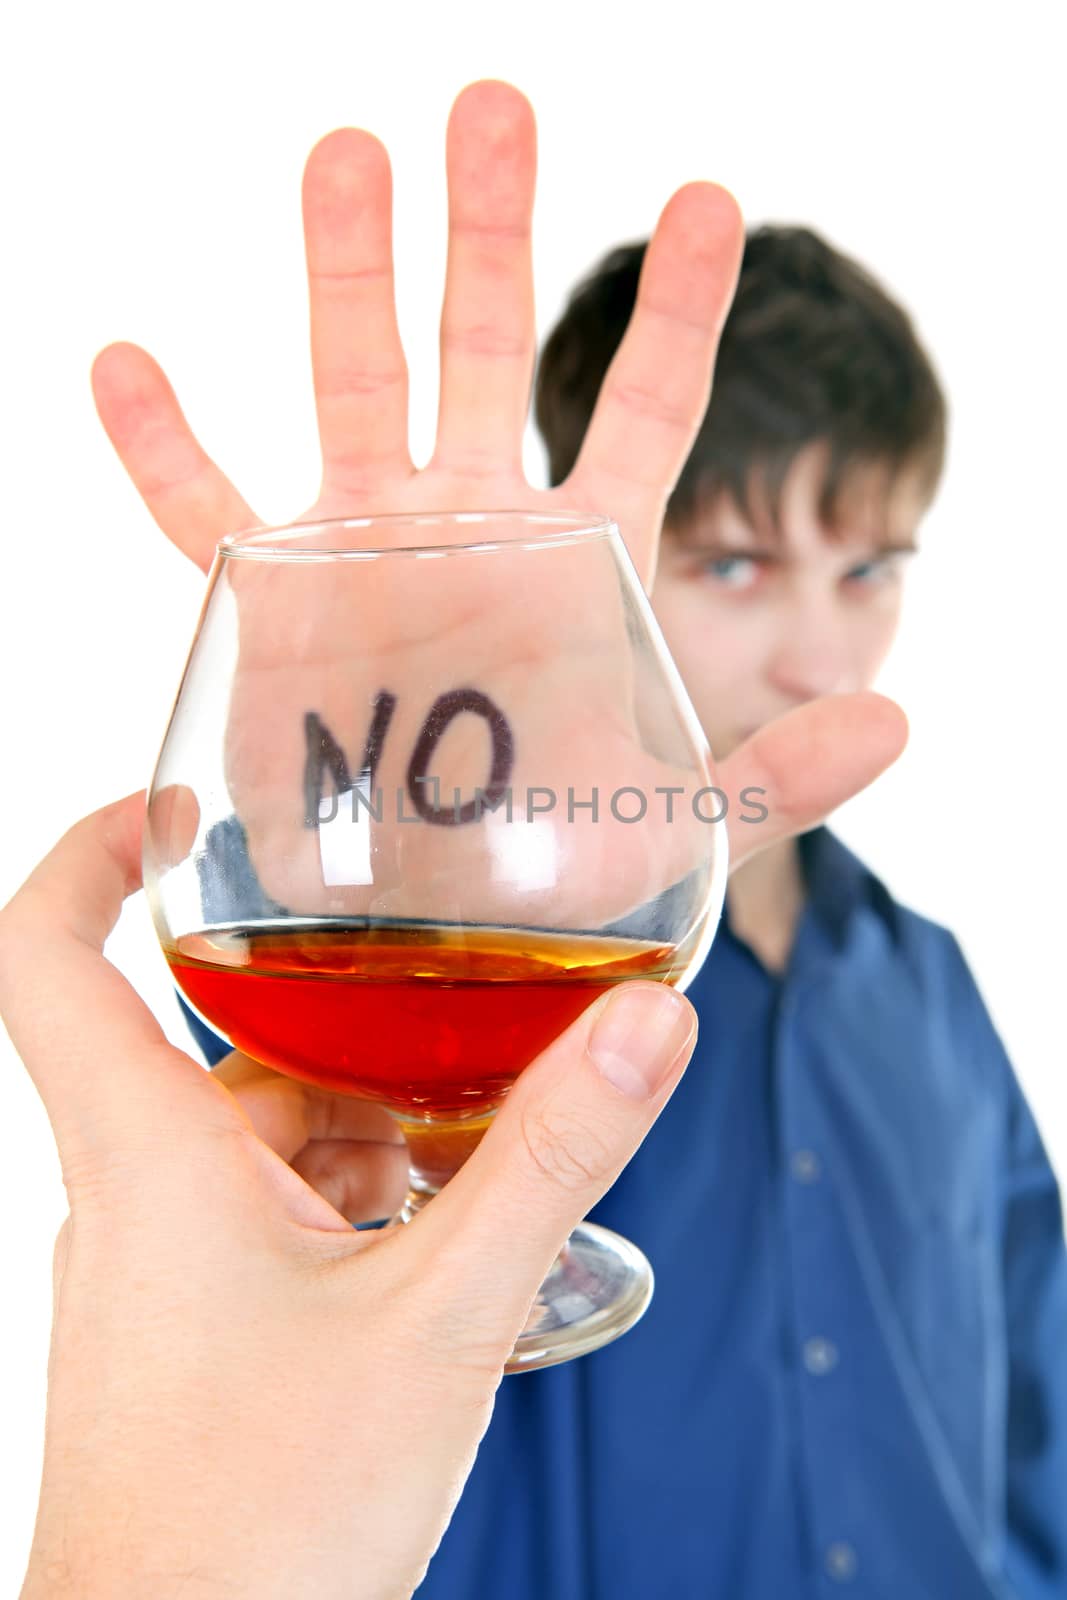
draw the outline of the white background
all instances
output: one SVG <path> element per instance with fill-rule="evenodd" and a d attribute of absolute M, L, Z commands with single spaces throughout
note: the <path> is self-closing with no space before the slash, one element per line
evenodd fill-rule
<path fill-rule="evenodd" d="M 0 46 L 4 166 L 0 395 L 3 449 L 2 666 L 5 734 L 0 900 L 75 817 L 147 782 L 198 610 L 203 578 L 164 541 L 128 483 L 94 414 L 87 373 L 95 352 L 117 337 L 140 341 L 162 362 L 196 431 L 263 517 L 281 521 L 306 509 L 319 482 L 306 339 L 299 185 L 307 150 L 335 125 L 365 125 L 385 140 L 394 161 L 399 308 L 412 376 L 415 459 L 429 455 L 436 408 L 436 329 L 445 250 L 444 127 L 454 95 L 476 77 L 505 77 L 531 97 L 541 130 L 536 265 L 541 330 L 557 315 L 569 285 L 611 244 L 648 234 L 671 191 L 694 177 L 726 182 L 751 220 L 805 221 L 873 267 L 910 308 L 944 378 L 953 412 L 947 483 L 925 530 L 904 633 L 880 685 L 908 710 L 912 743 L 894 770 L 834 823 L 903 900 L 957 931 L 1038 1115 L 1059 1171 L 1067 1176 L 1067 1116 L 1061 1012 L 1065 855 L 1061 827 L 1065 563 L 1061 440 L 1064 343 L 1060 162 L 1064 143 L 1051 2 L 990 9 L 954 5 L 732 4 L 667 0 L 631 13 L 616 3 L 287 4 L 68 4 L 24 7 Z M 0 1393 L 0 1593 L 16 1593 L 36 1502 L 49 1320 L 51 1246 L 66 1209 L 47 1120 L 17 1059 L 0 1038 L 5 1307 Z M 132 903 L 109 950 L 183 1042 L 167 976 L 139 901 Z M 530 474 L 542 474 L 540 450 L 530 438 Z"/>

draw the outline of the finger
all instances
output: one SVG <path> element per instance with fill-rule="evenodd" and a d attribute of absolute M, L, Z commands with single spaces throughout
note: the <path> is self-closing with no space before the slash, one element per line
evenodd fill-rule
<path fill-rule="evenodd" d="M 404 1145 L 343 1140 L 317 1140 L 307 1145 L 291 1162 L 292 1168 L 351 1224 L 387 1218 L 397 1214 L 407 1192 L 408 1166 Z"/>
<path fill-rule="evenodd" d="M 408 374 L 396 316 L 392 240 L 392 179 L 387 150 L 372 134 L 356 129 L 338 129 L 319 141 L 308 159 L 303 180 L 303 212 L 309 291 L 312 367 L 323 462 L 323 497 L 336 492 L 353 498 L 413 469 L 408 445 Z"/>
<path fill-rule="evenodd" d="M 522 472 L 522 444 L 536 345 L 531 237 L 536 167 L 536 128 L 531 105 L 515 87 L 495 80 L 483 80 L 467 87 L 455 101 L 447 128 L 449 239 L 440 340 L 440 403 L 433 466 L 474 478 Z"/>
<path fill-rule="evenodd" d="M 202 1126 L 230 1118 L 223 1098 L 210 1089 L 208 1077 L 189 1056 L 170 1046 L 154 1017 L 122 975 L 103 957 L 102 946 L 118 917 L 125 896 L 140 886 L 140 845 L 144 808 L 143 792 L 102 808 L 69 830 L 0 913 L 0 1007 L 14 1043 L 45 1104 L 66 1174 L 81 1156 L 106 1153 L 118 1144 L 173 1131 L 182 1112 L 196 1108 Z"/>
<path fill-rule="evenodd" d="M 173 543 L 205 571 L 210 566 L 218 540 L 227 534 L 262 524 L 251 508 L 194 437 L 166 375 L 150 355 L 135 344 L 121 342 L 106 347 L 95 359 L 90 377 L 98 415 L 122 463 L 157 524 Z"/>
<path fill-rule="evenodd" d="M 185 785 L 169 784 L 155 791 L 148 804 L 145 826 L 148 831 L 154 858 L 162 871 L 183 862 L 192 851 L 200 821 L 200 805 L 194 791 Z"/>
<path fill-rule="evenodd" d="M 489 1338 L 500 1334 L 502 1356 L 508 1352 L 536 1291 L 572 1228 L 605 1193 L 641 1143 L 678 1082 L 696 1041 L 696 1014 L 685 999 L 667 986 L 643 982 L 623 985 L 594 1004 L 520 1076 L 476 1151 L 409 1228 L 419 1231 L 420 1263 L 441 1291 L 463 1306 L 466 1335 L 479 1325 Z"/>
<path fill-rule="evenodd" d="M 353 1096 L 337 1095 L 273 1071 L 236 1050 L 227 1056 L 212 1069 L 210 1076 L 233 1094 L 259 1138 L 285 1160 L 291 1162 L 310 1141 L 342 1142 L 349 1148 L 362 1141 L 372 1145 L 391 1146 L 403 1154 L 406 1148 L 400 1128 L 383 1108 Z"/>
<path fill-rule="evenodd" d="M 872 691 L 821 697 L 766 725 L 720 763 L 718 782 L 732 802 L 727 817 L 730 870 L 772 843 L 808 830 L 869 784 L 899 757 L 907 742 L 909 723 L 897 703 Z M 734 796 L 744 804 L 747 789 L 749 807 L 765 806 L 767 817 L 753 821 L 754 810 L 733 809 Z"/>
<path fill-rule="evenodd" d="M 575 466 L 557 495 L 565 500 L 609 514 L 618 522 L 642 581 L 649 587 L 654 576 L 658 532 L 666 502 L 682 470 L 709 401 L 715 353 L 735 287 L 744 243 L 743 222 L 735 200 L 727 191 L 712 183 L 692 183 L 679 190 L 666 205 L 646 252 L 630 324 L 607 372 Z"/>

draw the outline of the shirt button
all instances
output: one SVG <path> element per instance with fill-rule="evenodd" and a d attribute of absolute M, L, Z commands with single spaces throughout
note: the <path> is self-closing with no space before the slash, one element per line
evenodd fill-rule
<path fill-rule="evenodd" d="M 850 1544 L 843 1542 L 835 1542 L 828 1547 L 825 1556 L 825 1565 L 828 1575 L 833 1579 L 840 1582 L 850 1581 L 856 1574 L 858 1564 L 855 1550 Z"/>
<path fill-rule="evenodd" d="M 821 1175 L 821 1166 L 818 1158 L 811 1149 L 800 1149 L 795 1151 L 791 1159 L 791 1169 L 794 1179 L 803 1184 L 812 1184 L 818 1181 Z"/>
<path fill-rule="evenodd" d="M 815 1337 L 806 1341 L 803 1347 L 803 1358 L 805 1367 L 810 1374 L 817 1376 L 824 1376 L 831 1372 L 838 1363 L 838 1350 L 832 1342 L 822 1337 Z"/>

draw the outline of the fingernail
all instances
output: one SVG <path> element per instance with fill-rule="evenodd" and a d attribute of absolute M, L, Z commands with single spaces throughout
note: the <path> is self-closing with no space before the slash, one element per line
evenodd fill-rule
<path fill-rule="evenodd" d="M 603 1077 L 634 1101 L 648 1099 L 661 1087 L 696 1030 L 695 1015 L 686 1001 L 671 988 L 642 984 L 613 992 L 594 1024 L 586 1049 Z"/>

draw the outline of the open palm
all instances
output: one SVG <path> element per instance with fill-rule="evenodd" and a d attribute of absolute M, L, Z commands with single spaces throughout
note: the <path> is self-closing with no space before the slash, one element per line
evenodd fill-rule
<path fill-rule="evenodd" d="M 323 462 L 322 485 L 308 519 L 410 510 L 563 509 L 608 514 L 618 523 L 646 588 L 651 586 L 664 508 L 706 409 L 718 339 L 733 293 L 743 245 L 743 220 L 729 192 L 709 182 L 687 183 L 669 199 L 649 244 L 633 318 L 605 380 L 582 450 L 568 479 L 555 490 L 534 489 L 522 473 L 522 444 L 536 350 L 531 239 L 537 135 L 531 106 L 514 86 L 488 79 L 468 86 L 456 99 L 447 128 L 449 243 L 441 327 L 439 419 L 434 453 L 424 470 L 415 470 L 408 445 L 408 375 L 397 324 L 393 275 L 391 170 L 385 148 L 371 133 L 355 129 L 334 130 L 313 149 L 304 174 L 303 205 L 309 283 L 312 365 Z M 719 766 L 719 782 L 731 795 L 750 783 L 766 788 L 769 817 L 758 826 L 728 818 L 731 866 L 776 840 L 812 826 L 878 775 L 901 752 L 907 729 L 900 709 L 880 695 L 868 692 L 814 701 L 764 729 Z M 263 522 L 198 443 L 162 370 L 142 348 L 120 342 L 100 352 L 93 369 L 94 394 L 103 425 L 153 517 L 171 540 L 205 570 L 223 535 Z"/>

